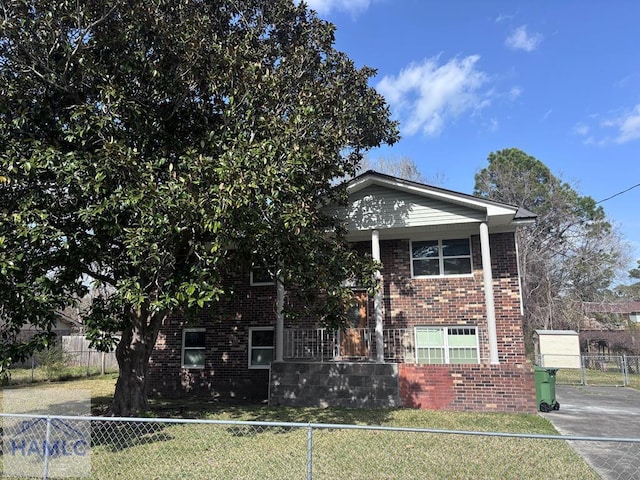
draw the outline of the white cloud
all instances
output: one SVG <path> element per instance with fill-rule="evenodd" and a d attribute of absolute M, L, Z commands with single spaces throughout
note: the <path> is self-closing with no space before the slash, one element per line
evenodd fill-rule
<path fill-rule="evenodd" d="M 505 21 L 509 21 L 513 19 L 516 16 L 512 14 L 499 14 L 495 19 L 496 24 L 497 23 L 500 23 Z"/>
<path fill-rule="evenodd" d="M 616 143 L 625 143 L 632 140 L 640 139 L 640 104 L 638 104 L 630 111 L 617 118 L 613 119 L 610 123 L 614 126 L 618 128 L 618 135 L 616 138 Z"/>
<path fill-rule="evenodd" d="M 353 14 L 363 13 L 371 4 L 371 0 L 306 0 L 307 5 L 312 9 L 317 11 L 321 15 L 327 14 L 334 10 L 341 10 Z"/>
<path fill-rule="evenodd" d="M 508 94 L 508 98 L 513 101 L 514 100 L 521 96 L 523 91 L 521 87 L 515 86 L 516 87 L 512 87 Z"/>
<path fill-rule="evenodd" d="M 604 119 L 602 115 L 592 114 L 588 116 L 589 121 L 577 123 L 573 129 L 573 132 L 578 135 L 584 137 L 583 143 L 592 145 L 603 146 L 609 145 L 615 143 L 621 144 L 636 140 L 640 140 L 640 103 L 629 109 L 618 109 L 609 113 L 608 117 Z"/>
<path fill-rule="evenodd" d="M 596 140 L 592 134 L 593 130 L 592 127 L 585 123 L 579 122 L 574 126 L 573 131 L 574 134 L 582 138 L 582 143 L 585 145 L 592 145 L 603 146 L 608 142 L 605 140 Z"/>
<path fill-rule="evenodd" d="M 588 135 L 590 131 L 590 127 L 587 125 L 583 123 L 578 123 L 574 128 L 573 130 L 577 135 L 582 136 L 586 136 Z"/>
<path fill-rule="evenodd" d="M 489 93 L 482 91 L 482 87 L 489 81 L 488 75 L 478 69 L 477 64 L 480 58 L 477 54 L 463 58 L 455 58 L 441 65 L 439 56 L 424 60 L 422 63 L 412 63 L 395 76 L 384 76 L 376 86 L 377 90 L 387 99 L 397 117 L 401 120 L 403 133 L 412 135 L 420 131 L 431 136 L 436 136 L 441 132 L 447 122 L 469 112 L 474 113 L 489 105 Z"/>
<path fill-rule="evenodd" d="M 530 52 L 536 49 L 544 37 L 538 33 L 527 33 L 527 25 L 522 25 L 514 30 L 505 40 L 505 44 L 510 48 L 516 50 L 522 50 Z"/>

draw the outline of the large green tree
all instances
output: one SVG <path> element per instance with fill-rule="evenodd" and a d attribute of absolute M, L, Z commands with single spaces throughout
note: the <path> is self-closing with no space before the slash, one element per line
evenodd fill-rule
<path fill-rule="evenodd" d="M 225 294 L 224 272 L 257 259 L 279 267 L 277 275 L 298 292 L 322 291 L 327 322 L 339 323 L 342 304 L 349 299 L 339 280 L 367 269 L 348 248 L 338 220 L 322 214 L 322 205 L 344 199 L 344 193 L 332 180 L 354 174 L 366 149 L 397 140 L 397 130 L 384 99 L 367 84 L 374 71 L 367 67 L 358 69 L 346 55 L 334 49 L 334 27 L 294 0 L 126 1 L 17 0 L 2 3 L 0 16 L 0 284 L 2 288 L 2 321 L 13 331 L 27 320 L 46 332 L 51 328 L 55 309 L 69 302 L 92 282 L 101 284 L 107 293 L 97 298 L 85 320 L 91 338 L 105 349 L 114 341 L 120 370 L 112 411 L 125 416 L 146 408 L 148 362 L 162 322 L 172 314 L 206 306 Z"/>
<path fill-rule="evenodd" d="M 544 163 L 515 147 L 491 153 L 488 158 L 488 166 L 476 173 L 474 194 L 525 208 L 539 215 L 535 225 L 523 227 L 518 232 L 519 259 L 523 283 L 522 288 L 525 307 L 525 325 L 528 331 L 538 328 L 579 327 L 582 312 L 581 303 L 585 301 L 598 301 L 611 293 L 608 289 L 617 272 L 624 266 L 625 250 L 619 235 L 608 220 L 603 209 L 590 197 L 581 195 L 570 185 L 554 175 Z"/>

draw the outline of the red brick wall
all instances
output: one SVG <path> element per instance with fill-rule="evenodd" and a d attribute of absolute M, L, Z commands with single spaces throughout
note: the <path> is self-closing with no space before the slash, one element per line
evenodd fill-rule
<path fill-rule="evenodd" d="M 418 325 L 471 325 L 479 328 L 481 359 L 489 359 L 484 288 L 479 235 L 471 236 L 473 273 L 469 276 L 441 278 L 411 278 L 410 243 L 408 239 L 381 241 L 381 258 L 383 269 L 384 328 L 412 328 Z M 508 363 L 521 363 L 526 362 L 522 323 L 516 253 L 513 233 L 490 234 L 490 241 L 499 360 Z M 359 242 L 356 247 L 360 252 L 370 252 L 370 242 Z M 374 325 L 371 317 L 368 324 Z"/>
<path fill-rule="evenodd" d="M 251 326 L 273 326 L 275 322 L 275 286 L 249 286 L 249 273 L 235 275 L 232 280 L 234 293 L 213 309 L 201 312 L 197 318 L 187 322 L 180 318 L 172 318 L 164 325 L 151 361 L 150 387 L 152 391 L 173 394 L 189 392 L 240 399 L 265 399 L 268 391 L 268 370 L 252 370 L 248 368 L 248 333 Z M 507 380 L 515 385 L 522 383 L 521 392 L 530 391 L 534 385 L 525 357 L 514 239 L 512 233 L 490 235 L 500 366 L 423 366 L 403 365 L 404 371 L 414 368 L 423 376 L 425 392 L 439 391 L 438 397 L 416 390 L 415 381 L 407 374 L 406 396 L 408 407 L 415 395 L 415 404 L 434 405 L 438 408 L 466 409 L 470 405 L 477 405 L 480 409 L 508 411 L 518 393 L 508 389 Z M 449 278 L 411 279 L 409 240 L 381 241 L 383 269 L 384 328 L 412 328 L 417 325 L 476 325 L 479 329 L 481 359 L 489 358 L 486 330 L 485 306 L 479 237 L 472 236 L 473 274 L 467 277 Z M 182 331 L 185 326 L 206 328 L 206 364 L 204 369 L 181 369 L 181 353 Z M 296 322 L 303 328 L 314 326 L 313 319 L 303 319 Z M 370 242 L 356 244 L 359 251 L 370 251 Z M 370 301 L 369 312 L 369 328 L 373 327 L 373 309 Z M 285 327 L 293 326 L 288 320 Z"/>
<path fill-rule="evenodd" d="M 234 293 L 221 301 L 215 308 L 203 311 L 195 318 L 188 320 L 178 317 L 171 318 L 163 326 L 150 361 L 150 391 L 167 395 L 177 395 L 186 392 L 244 400 L 260 400 L 268 398 L 269 369 L 248 369 L 248 336 L 250 327 L 271 326 L 275 325 L 275 285 L 250 286 L 249 273 L 235 275 L 231 280 Z M 205 369 L 182 369 L 181 364 L 182 332 L 185 327 L 206 328 Z"/>
<path fill-rule="evenodd" d="M 402 406 L 412 408 L 454 410 L 458 411 L 515 412 L 531 413 L 536 412 L 536 396 L 533 378 L 533 370 L 531 364 L 469 365 L 427 365 L 399 364 L 400 397 Z"/>

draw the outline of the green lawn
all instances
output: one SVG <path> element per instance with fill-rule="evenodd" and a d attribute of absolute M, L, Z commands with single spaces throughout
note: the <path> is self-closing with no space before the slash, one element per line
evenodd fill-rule
<path fill-rule="evenodd" d="M 587 369 L 584 373 L 584 380 L 587 385 L 620 386 L 624 385 L 624 378 L 622 372 L 594 370 Z M 556 384 L 577 385 L 582 384 L 583 379 L 583 375 L 579 369 L 558 369 L 556 376 Z M 633 374 L 629 376 L 629 387 L 637 389 L 640 389 L 640 375 Z"/>
<path fill-rule="evenodd" d="M 539 478 L 543 470 L 545 478 L 599 478 L 564 441 L 480 436 L 332 428 L 312 430 L 313 479 L 389 478 Z M 265 427 L 236 425 L 138 423 L 134 424 L 101 422 L 93 424 L 91 456 L 92 469 L 91 478 L 221 478 L 251 478 L 300 479 L 305 477 L 307 461 L 308 428 Z M 557 434 L 550 423 L 536 414 L 489 414 L 401 409 L 354 409 L 274 408 L 263 405 L 229 405 L 199 398 L 172 401 L 153 398 L 150 403 L 152 417 L 174 417 L 238 421 L 321 423 L 356 425 L 371 425 L 469 431 Z M 116 378 L 114 374 L 59 382 L 29 383 L 14 375 L 15 389 L 27 386 L 88 389 L 92 392 L 94 413 L 103 412 L 113 392 Z"/>

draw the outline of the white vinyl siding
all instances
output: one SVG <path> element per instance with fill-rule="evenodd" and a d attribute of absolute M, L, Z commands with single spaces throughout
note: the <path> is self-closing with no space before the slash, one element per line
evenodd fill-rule
<path fill-rule="evenodd" d="M 415 227 L 429 225 L 444 225 L 482 222 L 486 220 L 486 210 L 477 210 L 464 206 L 385 187 L 372 185 L 351 195 L 349 199 L 349 205 L 346 209 L 342 208 L 329 208 L 329 213 L 336 213 L 347 220 L 349 229 L 363 230 L 374 228 L 384 228 Z"/>

